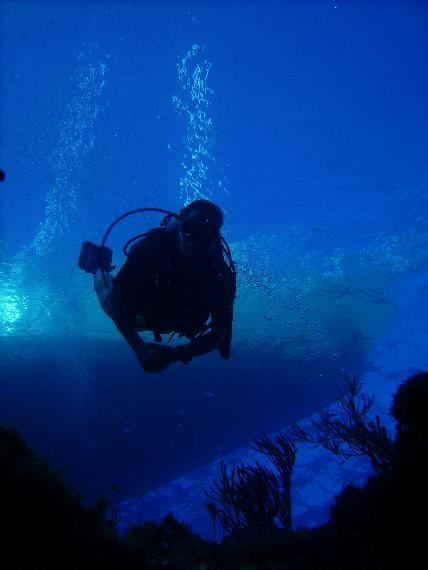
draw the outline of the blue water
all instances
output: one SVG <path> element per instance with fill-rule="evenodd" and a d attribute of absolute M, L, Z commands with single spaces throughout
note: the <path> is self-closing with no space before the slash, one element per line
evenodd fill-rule
<path fill-rule="evenodd" d="M 0 275 L 1 378 L 0 421 L 15 424 L 33 446 L 66 472 L 92 499 L 118 486 L 123 500 L 136 497 L 244 447 L 254 435 L 278 430 L 332 402 L 340 373 L 378 374 L 370 389 L 380 388 L 388 375 L 404 375 L 422 341 L 420 328 L 406 324 L 406 358 L 396 359 L 401 345 L 383 343 L 401 324 L 404 312 L 393 291 L 411 278 L 425 275 L 428 262 L 428 100 L 427 69 L 428 5 L 423 2 L 21 2 L 5 0 L 1 5 L 1 164 L 8 178 L 1 184 Z M 215 353 L 195 360 L 188 367 L 178 364 L 159 375 L 145 375 L 97 303 L 89 276 L 78 271 L 76 261 L 82 240 L 98 242 L 114 217 L 136 207 L 155 206 L 174 210 L 201 196 L 214 200 L 225 210 L 225 232 L 238 268 L 232 360 L 224 362 Z M 161 222 L 159 216 L 151 215 L 128 219 L 110 236 L 117 266 L 124 262 L 120 247 L 129 237 Z M 427 291 L 420 282 L 407 296 L 414 306 L 424 306 Z M 382 377 L 376 351 L 382 345 L 382 362 L 397 362 Z"/>

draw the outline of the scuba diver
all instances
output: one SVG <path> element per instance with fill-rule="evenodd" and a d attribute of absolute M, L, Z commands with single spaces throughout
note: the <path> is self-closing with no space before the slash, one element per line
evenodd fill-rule
<path fill-rule="evenodd" d="M 193 357 L 202 355 L 217 349 L 224 359 L 229 359 L 232 334 L 233 307 L 236 290 L 236 272 L 229 248 L 220 231 L 223 221 L 223 214 L 220 208 L 210 201 L 201 199 L 194 201 L 182 209 L 178 214 L 154 208 L 143 208 L 126 213 L 115 221 L 108 230 L 100 246 L 87 242 L 83 243 L 78 264 L 81 269 L 94 275 L 94 288 L 103 310 L 113 321 L 146 372 L 160 372 L 175 362 L 189 363 Z M 141 211 L 159 211 L 167 214 L 160 226 L 128 240 L 123 248 L 127 259 L 115 277 L 110 274 L 112 250 L 104 245 L 113 226 L 126 216 Z M 168 345 L 174 334 L 188 338 L 189 342 L 173 347 Z M 155 343 L 143 341 L 138 332 L 152 331 Z M 171 334 L 167 345 L 161 345 L 163 334 Z"/>

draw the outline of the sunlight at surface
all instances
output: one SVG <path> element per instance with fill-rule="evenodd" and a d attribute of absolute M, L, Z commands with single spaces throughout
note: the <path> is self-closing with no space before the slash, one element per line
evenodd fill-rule
<path fill-rule="evenodd" d="M 13 289 L 8 287 L 5 287 L 0 290 L 0 335 L 3 336 L 13 334 L 18 322 L 21 318 L 27 307 L 25 301 L 19 297 Z"/>

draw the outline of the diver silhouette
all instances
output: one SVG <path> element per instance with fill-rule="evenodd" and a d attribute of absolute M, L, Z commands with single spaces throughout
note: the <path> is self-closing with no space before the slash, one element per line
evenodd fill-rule
<path fill-rule="evenodd" d="M 230 250 L 220 231 L 223 221 L 223 214 L 220 208 L 209 200 L 196 200 L 180 210 L 179 214 L 152 208 L 145 208 L 129 212 L 111 225 L 100 247 L 87 241 L 83 243 L 78 266 L 85 271 L 94 274 L 94 288 L 103 309 L 112 320 L 135 354 L 145 372 L 160 372 L 175 362 L 189 363 L 191 359 L 217 349 L 223 358 L 229 359 L 232 334 L 233 308 L 236 290 L 236 274 Z M 123 249 L 128 258 L 115 277 L 110 274 L 112 250 L 104 246 L 108 234 L 113 225 L 129 214 L 150 210 L 157 210 L 167 214 L 160 226 L 128 240 Z M 188 338 L 189 342 L 174 347 L 159 344 L 162 340 L 162 334 L 177 335 Z M 144 331 L 152 331 L 156 342 L 144 342 L 138 333 Z M 135 242 L 128 252 L 126 247 Z"/>

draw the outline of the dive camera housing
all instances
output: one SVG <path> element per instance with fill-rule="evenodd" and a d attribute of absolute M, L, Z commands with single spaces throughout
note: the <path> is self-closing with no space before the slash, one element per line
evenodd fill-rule
<path fill-rule="evenodd" d="M 99 246 L 89 241 L 85 241 L 82 245 L 78 261 L 78 267 L 88 273 L 95 274 L 96 271 L 100 269 L 106 272 L 110 271 L 115 267 L 111 265 L 113 252 L 112 249 L 106 246 Z"/>

